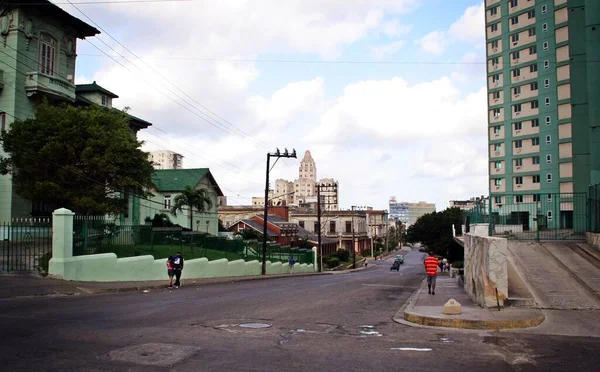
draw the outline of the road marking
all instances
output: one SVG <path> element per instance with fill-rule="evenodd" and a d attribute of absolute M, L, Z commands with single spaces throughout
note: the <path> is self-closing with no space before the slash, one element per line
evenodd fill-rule
<path fill-rule="evenodd" d="M 401 347 L 399 348 L 390 348 L 390 350 L 409 351 L 420 351 L 418 352 L 432 351 L 432 349 L 430 348 L 423 348 L 405 347 Z"/>

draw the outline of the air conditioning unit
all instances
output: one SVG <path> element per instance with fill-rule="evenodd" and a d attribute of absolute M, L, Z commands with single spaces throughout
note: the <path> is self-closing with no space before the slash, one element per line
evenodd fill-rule
<path fill-rule="evenodd" d="M 520 114 L 520 112 L 515 112 L 515 116 L 519 116 Z"/>
<path fill-rule="evenodd" d="M 521 166 L 517 166 L 516 169 L 516 170 L 520 170 L 521 168 Z"/>
<path fill-rule="evenodd" d="M 494 101 L 495 103 L 499 101 L 499 99 L 494 99 Z"/>
<path fill-rule="evenodd" d="M 516 81 L 519 81 L 520 80 L 520 76 L 518 76 L 514 77 L 515 82 Z"/>
<path fill-rule="evenodd" d="M 498 65 L 493 65 L 493 70 L 497 70 L 498 69 Z"/>
<path fill-rule="evenodd" d="M 494 154 L 496 155 L 494 156 L 500 156 L 500 152 L 498 151 L 497 150 Z"/>
<path fill-rule="evenodd" d="M 498 86 L 498 82 L 494 82 L 493 85 L 495 87 L 497 87 Z"/>
<path fill-rule="evenodd" d="M 500 190 L 500 186 L 496 186 L 496 188 L 495 186 L 496 190 Z"/>
<path fill-rule="evenodd" d="M 496 172 L 500 172 L 500 168 L 496 168 L 495 171 Z"/>
<path fill-rule="evenodd" d="M 517 46 L 518 45 L 518 41 L 514 42 L 513 41 L 513 46 Z"/>
<path fill-rule="evenodd" d="M 521 131 L 520 130 L 516 130 L 515 132 L 516 134 L 520 134 Z"/>
<path fill-rule="evenodd" d="M 499 137 L 499 134 L 494 134 L 495 137 Z"/>
<path fill-rule="evenodd" d="M 520 184 L 515 186 L 518 188 L 521 188 L 521 185 Z"/>
<path fill-rule="evenodd" d="M 498 48 L 494 48 L 491 50 L 495 53 L 498 52 Z"/>
<path fill-rule="evenodd" d="M 519 94 L 515 94 L 514 97 L 517 98 L 521 95 Z"/>
<path fill-rule="evenodd" d="M 519 59 L 513 59 L 513 64 L 518 64 L 519 63 Z"/>
<path fill-rule="evenodd" d="M 519 148 L 514 151 L 517 153 L 521 153 L 521 149 Z"/>

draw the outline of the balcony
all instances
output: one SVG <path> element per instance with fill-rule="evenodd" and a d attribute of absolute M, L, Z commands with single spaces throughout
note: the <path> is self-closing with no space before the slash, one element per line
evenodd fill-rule
<path fill-rule="evenodd" d="M 31 72 L 26 74 L 25 89 L 28 96 L 31 96 L 35 94 L 42 94 L 49 95 L 56 99 L 68 100 L 74 102 L 76 98 L 75 89 L 75 85 L 69 81 L 57 76 L 50 76 L 37 72 Z"/>

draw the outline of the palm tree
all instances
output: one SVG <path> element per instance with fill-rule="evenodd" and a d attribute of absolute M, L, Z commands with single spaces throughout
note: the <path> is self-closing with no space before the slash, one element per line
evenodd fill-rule
<path fill-rule="evenodd" d="M 194 189 L 191 185 L 186 185 L 182 193 L 176 196 L 171 209 L 171 213 L 176 216 L 178 211 L 181 211 L 185 209 L 189 209 L 190 215 L 190 230 L 193 230 L 193 210 L 195 209 L 200 213 L 204 213 L 213 206 L 207 190 L 203 188 L 199 189 Z"/>

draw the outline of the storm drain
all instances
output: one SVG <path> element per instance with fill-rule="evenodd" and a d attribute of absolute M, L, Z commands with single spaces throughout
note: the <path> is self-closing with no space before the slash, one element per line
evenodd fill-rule
<path fill-rule="evenodd" d="M 271 326 L 272 325 L 265 323 L 243 323 L 238 325 L 240 326 L 238 327 L 255 329 L 270 328 Z"/>
<path fill-rule="evenodd" d="M 193 346 L 171 344 L 151 343 L 136 345 L 110 351 L 106 356 L 109 360 L 121 362 L 134 363 L 139 365 L 152 366 L 159 366 L 168 367 L 187 359 L 201 349 Z"/>

